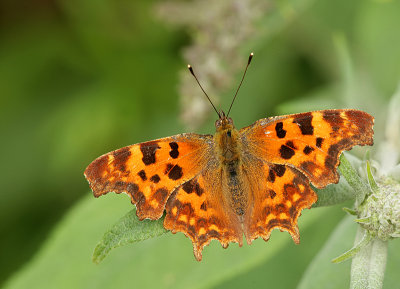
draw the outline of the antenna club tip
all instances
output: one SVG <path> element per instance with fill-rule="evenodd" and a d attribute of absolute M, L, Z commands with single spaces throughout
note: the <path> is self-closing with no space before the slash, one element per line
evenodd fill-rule
<path fill-rule="evenodd" d="M 189 63 L 188 66 L 187 66 L 190 72 L 193 76 L 195 76 L 191 65 Z"/>
<path fill-rule="evenodd" d="M 248 66 L 249 65 L 254 55 L 254 54 L 252 51 L 249 56 L 248 62 Z"/>

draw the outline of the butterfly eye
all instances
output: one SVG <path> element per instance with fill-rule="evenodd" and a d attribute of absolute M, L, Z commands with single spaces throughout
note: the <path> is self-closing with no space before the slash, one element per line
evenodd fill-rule
<path fill-rule="evenodd" d="M 231 137 L 231 131 L 229 129 L 227 132 L 228 137 Z"/>

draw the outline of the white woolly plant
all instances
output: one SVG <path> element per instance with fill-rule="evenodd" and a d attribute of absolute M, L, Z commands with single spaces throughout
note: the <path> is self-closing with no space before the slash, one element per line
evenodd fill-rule
<path fill-rule="evenodd" d="M 400 237 L 400 166 L 399 162 L 400 150 L 400 87 L 390 103 L 385 138 L 380 147 L 378 153 L 379 161 L 375 163 L 376 180 L 373 176 L 370 163 L 366 161 L 366 175 L 364 179 L 359 176 L 346 159 L 342 156 L 340 169 L 343 175 L 356 194 L 355 209 L 344 209 L 349 213 L 356 216 L 355 222 L 360 225 L 357 233 L 354 247 L 332 261 L 338 263 L 353 257 L 351 271 L 351 281 L 350 288 L 382 288 L 386 263 L 388 242 L 393 239 Z"/>

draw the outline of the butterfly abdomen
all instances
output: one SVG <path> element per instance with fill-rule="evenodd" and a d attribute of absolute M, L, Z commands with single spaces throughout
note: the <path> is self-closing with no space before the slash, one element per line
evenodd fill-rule
<path fill-rule="evenodd" d="M 244 188 L 241 166 L 241 144 L 239 141 L 239 135 L 237 130 L 233 126 L 227 125 L 224 129 L 218 130 L 215 136 L 216 145 L 217 145 L 216 149 L 219 157 L 223 178 L 223 193 L 234 213 L 240 217 L 245 214 L 248 202 L 247 194 Z"/>
<path fill-rule="evenodd" d="M 236 215 L 240 216 L 244 215 L 247 207 L 248 201 L 247 196 L 249 195 L 244 191 L 244 186 L 242 181 L 242 173 L 241 168 L 239 164 L 240 163 L 237 159 L 236 161 L 227 162 L 224 166 L 224 171 L 226 178 L 228 194 L 228 198 L 230 202 L 231 207 Z"/>

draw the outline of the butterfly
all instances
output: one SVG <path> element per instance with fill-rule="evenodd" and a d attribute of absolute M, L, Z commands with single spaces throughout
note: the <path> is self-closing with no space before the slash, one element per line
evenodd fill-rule
<path fill-rule="evenodd" d="M 235 128 L 232 119 L 221 110 L 215 123 L 216 131 L 214 135 L 204 135 L 192 133 L 185 133 L 173 136 L 127 146 L 99 157 L 87 167 L 84 173 L 96 198 L 109 192 L 128 194 L 135 205 L 138 219 L 160 219 L 165 212 L 164 227 L 173 233 L 182 232 L 192 240 L 195 257 L 199 262 L 202 258 L 202 249 L 214 239 L 218 240 L 225 249 L 232 241 L 242 245 L 244 236 L 248 244 L 260 237 L 267 241 L 273 228 L 277 228 L 290 234 L 295 243 L 299 243 L 298 217 L 303 209 L 308 208 L 317 201 L 317 196 L 310 186 L 310 183 L 317 188 L 323 188 L 329 184 L 338 182 L 339 175 L 336 169 L 339 164 L 339 157 L 342 151 L 351 149 L 354 145 L 372 145 L 374 118 L 366 112 L 350 109 L 316 111 L 265 118 L 239 130 Z M 243 78 L 251 61 L 251 53 Z"/>

